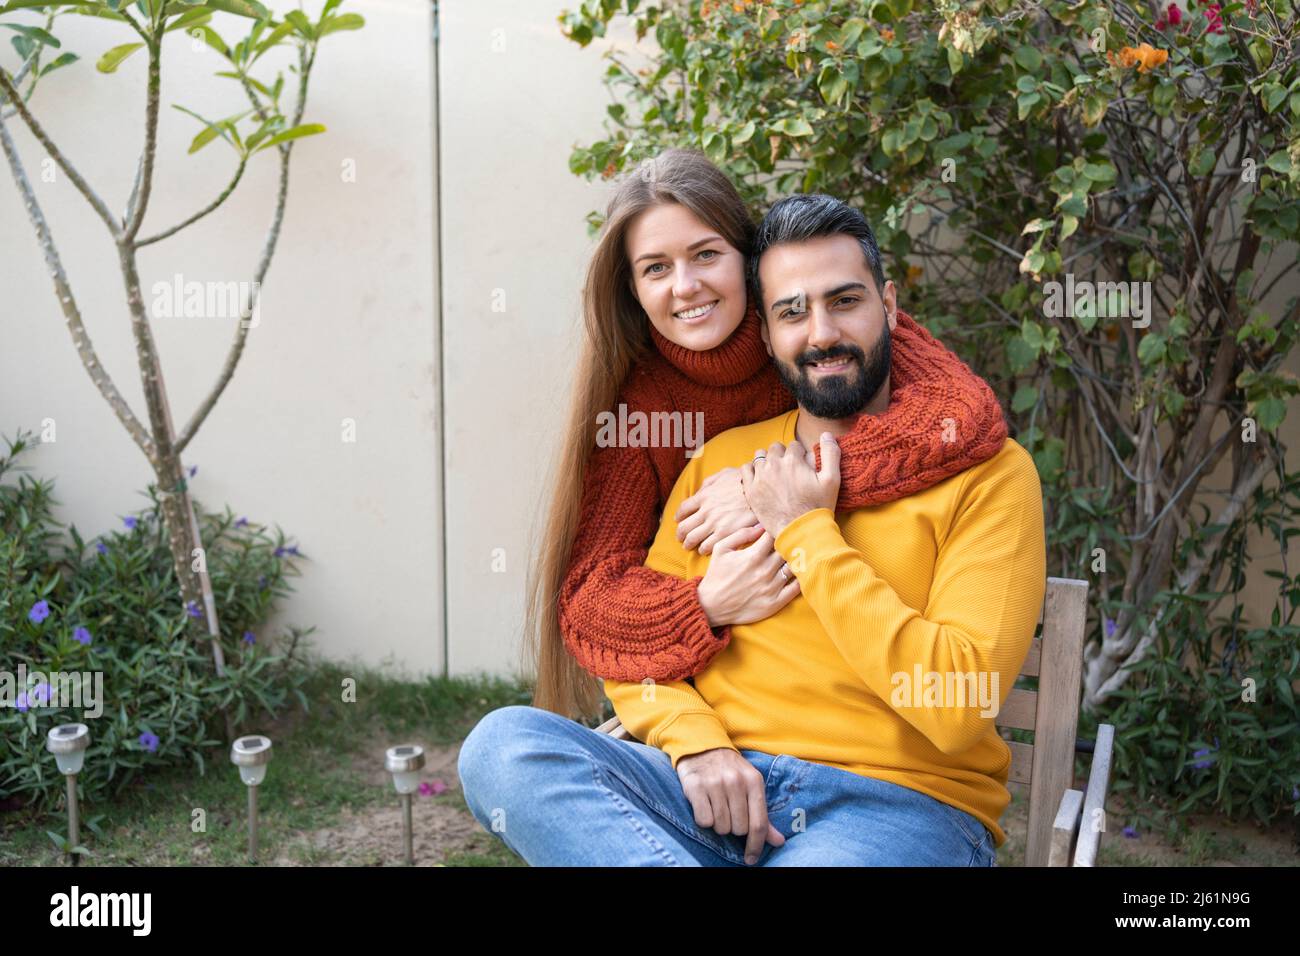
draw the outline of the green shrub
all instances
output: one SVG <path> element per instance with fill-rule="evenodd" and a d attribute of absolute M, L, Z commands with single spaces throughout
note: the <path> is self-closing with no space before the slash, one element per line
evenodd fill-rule
<path fill-rule="evenodd" d="M 298 574 L 293 558 L 302 557 L 277 528 L 274 534 L 231 513 L 207 514 L 197 507 L 215 600 L 224 626 L 225 676 L 216 677 L 210 644 L 185 638 L 186 609 L 182 608 L 154 486 L 146 491 L 151 506 L 123 518 L 121 528 L 87 544 L 72 525 L 66 536 L 53 516 L 53 482 L 18 473 L 16 482 L 5 482 L 6 473 L 27 471 L 14 463 L 31 441 L 21 431 L 0 462 L 0 670 L 16 677 L 20 663 L 30 673 L 84 672 L 102 675 L 102 715 L 82 716 L 89 707 L 42 706 L 49 693 L 27 688 L 26 709 L 0 705 L 0 799 L 11 798 L 45 810 L 62 795 L 65 783 L 45 745 L 47 731 L 58 723 L 85 722 L 92 740 L 78 784 L 91 802 L 118 791 L 149 769 L 191 761 L 203 773 L 207 759 L 222 759 L 225 707 L 237 727 L 279 714 L 295 699 L 305 708 L 300 642 L 315 629 L 294 629 L 275 639 L 260 628 L 279 599 L 291 592 L 286 577 Z"/>

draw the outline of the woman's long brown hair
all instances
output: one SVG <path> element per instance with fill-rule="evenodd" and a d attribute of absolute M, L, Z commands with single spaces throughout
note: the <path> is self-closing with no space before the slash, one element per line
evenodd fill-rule
<path fill-rule="evenodd" d="M 748 258 L 755 228 L 743 201 L 728 177 L 697 150 L 668 149 L 624 176 L 608 206 L 605 221 L 588 269 L 582 297 L 585 337 L 575 375 L 573 395 L 552 480 L 553 491 L 543 539 L 538 544 L 529 574 L 524 639 L 524 667 L 537 675 L 533 705 L 576 719 L 599 715 L 604 695 L 602 681 L 582 668 L 565 647 L 559 621 L 558 598 L 567 570 L 580 521 L 584 478 L 595 442 L 599 412 L 612 410 L 631 370 L 647 348 L 654 348 L 649 335 L 649 320 L 635 296 L 625 240 L 628 229 L 637 216 L 654 205 L 676 203 L 686 208 Z"/>

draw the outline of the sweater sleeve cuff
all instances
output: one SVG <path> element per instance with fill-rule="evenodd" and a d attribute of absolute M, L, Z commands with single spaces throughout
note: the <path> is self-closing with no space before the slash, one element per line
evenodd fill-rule
<path fill-rule="evenodd" d="M 718 717 L 712 712 L 693 711 L 681 713 L 668 722 L 656 736 L 654 744 L 670 756 L 672 767 L 675 771 L 681 758 L 713 749 L 722 748 L 737 750 Z"/>

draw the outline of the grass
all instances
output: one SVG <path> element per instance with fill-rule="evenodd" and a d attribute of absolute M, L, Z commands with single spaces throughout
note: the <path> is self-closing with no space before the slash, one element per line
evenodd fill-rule
<path fill-rule="evenodd" d="M 267 865 L 401 865 L 399 803 L 382 765 L 384 748 L 400 742 L 419 742 L 430 755 L 425 779 L 447 776 L 448 789 L 433 797 L 414 797 L 417 863 L 449 866 L 525 866 L 524 862 L 473 818 L 453 777 L 457 746 L 486 712 L 502 706 L 532 702 L 529 688 L 495 678 L 400 680 L 373 670 L 330 663 L 316 663 L 304 688 L 310 707 L 252 728 L 274 740 L 273 760 L 259 795 L 259 860 Z M 198 776 L 188 764 L 153 773 L 129 786 L 112 804 L 82 807 L 82 841 L 93 853 L 81 865 L 247 865 L 247 792 L 224 751 L 209 755 L 207 773 Z M 1281 821 L 1267 830 L 1210 816 L 1177 818 L 1148 806 L 1134 806 L 1119 786 L 1108 800 L 1109 830 L 1101 842 L 1100 866 L 1237 865 L 1296 866 L 1292 820 Z M 0 865 L 62 865 L 63 859 L 44 831 L 64 832 L 67 818 L 62 810 L 50 814 L 0 813 Z M 1009 838 L 998 853 L 998 866 L 1023 866 L 1027 813 L 1024 797 L 1015 792 L 1001 823 Z M 343 699 L 347 680 L 355 681 L 355 703 Z M 1138 838 L 1129 839 L 1120 832 L 1127 823 L 1137 824 Z"/>
<path fill-rule="evenodd" d="M 363 668 L 317 663 L 304 689 L 310 710 L 292 712 L 256 728 L 272 737 L 274 748 L 269 772 L 259 791 L 259 858 L 265 862 L 287 855 L 288 861 L 314 864 L 337 862 L 341 853 L 301 845 L 302 837 L 375 810 L 395 810 L 399 803 L 382 765 L 384 748 L 415 737 L 428 749 L 455 746 L 487 711 L 509 704 L 530 702 L 530 693 L 516 684 L 496 679 L 430 679 L 406 682 Z M 207 772 L 198 776 L 190 765 L 155 772 L 130 786 L 108 806 L 82 806 L 81 840 L 92 852 L 81 865 L 241 865 L 247 862 L 247 792 L 224 751 L 209 755 Z M 45 814 L 18 812 L 0 815 L 0 865 L 62 865 L 63 858 L 44 831 L 66 832 L 66 810 Z M 518 865 L 522 862 L 497 839 L 483 831 L 473 850 L 448 853 L 447 865 Z M 434 797 L 417 797 L 417 832 L 420 812 L 434 804 L 464 816 L 478 830 L 458 788 L 454 786 Z M 355 702 L 344 702 L 344 680 L 355 679 Z"/>

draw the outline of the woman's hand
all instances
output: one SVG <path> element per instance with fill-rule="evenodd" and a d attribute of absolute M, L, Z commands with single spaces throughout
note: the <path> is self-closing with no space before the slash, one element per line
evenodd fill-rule
<path fill-rule="evenodd" d="M 712 627 L 753 623 L 775 614 L 799 593 L 799 583 L 790 571 L 780 553 L 775 551 L 772 537 L 755 526 L 740 529 L 717 543 L 707 570 L 698 587 L 698 597 Z"/>
<path fill-rule="evenodd" d="M 678 761 L 677 770 L 686 797 L 694 810 L 696 824 L 703 828 L 711 828 L 723 835 L 746 835 L 745 862 L 754 865 L 766 842 L 778 847 L 785 843 L 785 838 L 769 821 L 765 799 L 765 780 L 762 774 L 739 753 L 729 748 L 717 748 L 684 757 Z"/>
<path fill-rule="evenodd" d="M 739 468 L 729 467 L 708 476 L 697 492 L 682 502 L 675 516 L 678 539 L 688 551 L 697 550 L 702 555 L 709 555 L 719 540 L 736 531 L 753 526 L 758 522 L 746 501 Z"/>

